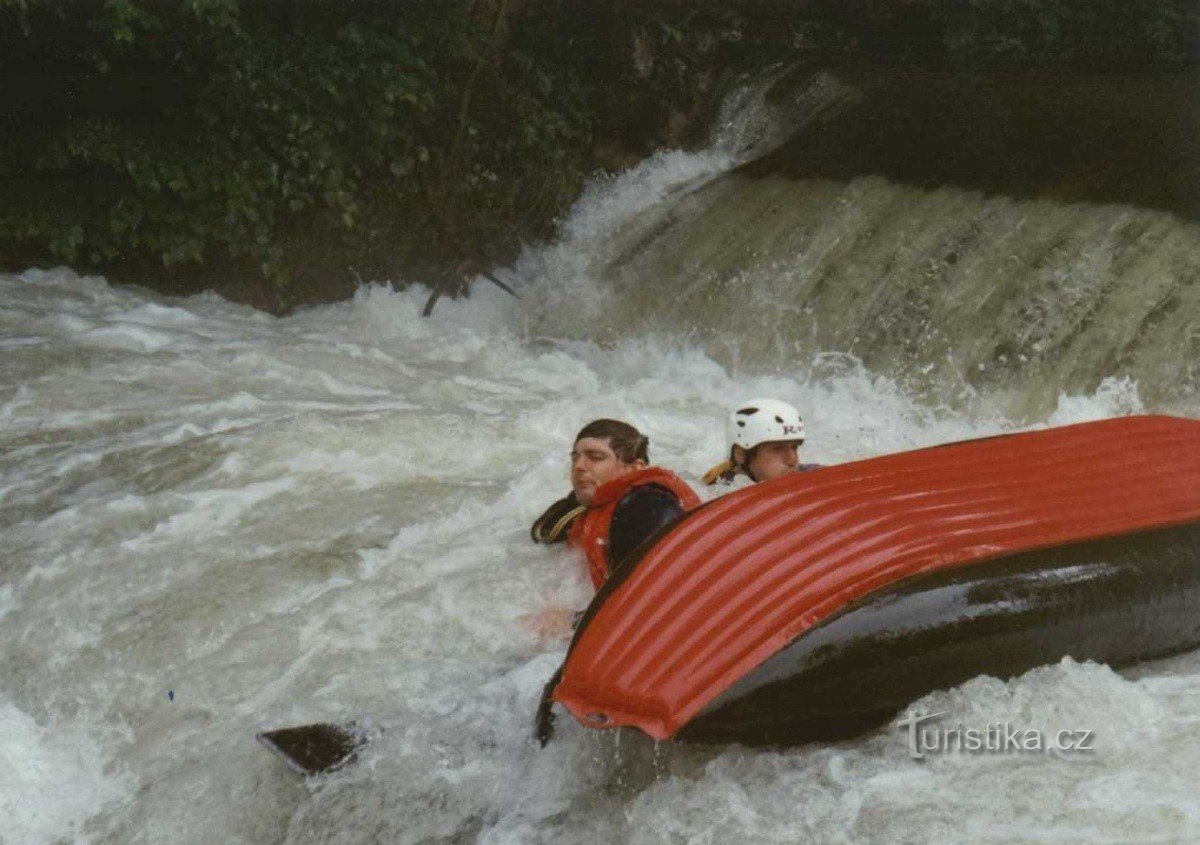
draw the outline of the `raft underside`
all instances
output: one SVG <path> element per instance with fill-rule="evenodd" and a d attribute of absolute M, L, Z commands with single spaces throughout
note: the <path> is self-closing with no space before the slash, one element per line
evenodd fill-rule
<path fill-rule="evenodd" d="M 884 723 L 909 703 L 934 690 L 953 687 L 981 674 L 1007 678 L 1066 657 L 1118 665 L 1169 655 L 1200 646 L 1200 527 L 1198 523 L 1011 555 L 958 568 L 912 577 L 870 595 L 799 637 L 715 699 L 678 733 L 680 740 L 778 745 L 847 738 Z"/>

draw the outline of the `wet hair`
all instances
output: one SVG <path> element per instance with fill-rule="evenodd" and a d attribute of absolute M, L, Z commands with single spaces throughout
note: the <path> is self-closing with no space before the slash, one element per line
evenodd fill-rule
<path fill-rule="evenodd" d="M 753 482 L 757 483 L 760 481 L 754 475 L 751 469 L 751 465 L 755 458 L 758 449 L 761 444 L 756 444 L 755 446 L 748 448 L 743 447 L 744 461 L 738 465 L 734 459 L 733 449 L 731 448 L 730 460 L 735 463 L 736 471 L 739 471 L 749 477 Z"/>
<path fill-rule="evenodd" d="M 629 464 L 639 460 L 649 463 L 648 447 L 649 439 L 630 424 L 615 419 L 599 419 L 586 424 L 575 437 L 575 443 L 584 438 L 593 438 L 605 440 L 621 462 Z"/>

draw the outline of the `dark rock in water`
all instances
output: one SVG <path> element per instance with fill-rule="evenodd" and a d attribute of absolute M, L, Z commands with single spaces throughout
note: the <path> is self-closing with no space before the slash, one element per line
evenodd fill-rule
<path fill-rule="evenodd" d="M 257 740 L 281 758 L 293 770 L 305 776 L 334 771 L 354 761 L 358 750 L 368 741 L 365 733 L 354 724 L 340 725 L 328 723 L 319 723 L 264 732 L 256 735 Z"/>

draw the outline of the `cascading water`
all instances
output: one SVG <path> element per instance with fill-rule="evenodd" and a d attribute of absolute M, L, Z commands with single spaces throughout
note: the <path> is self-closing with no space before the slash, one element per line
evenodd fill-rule
<path fill-rule="evenodd" d="M 657 229 L 617 257 L 609 267 L 617 294 L 603 322 L 630 332 L 671 331 L 703 347 L 719 361 L 740 370 L 788 369 L 822 351 L 846 351 L 913 391 L 950 404 L 993 395 L 1009 415 L 1034 417 L 1050 408 L 1061 390 L 1092 391 L 1105 378 L 1116 374 L 1137 380 L 1145 397 L 1166 404 L 1187 402 L 1200 386 L 1200 227 L 1164 213 L 1116 206 L 1066 206 L 983 196 L 951 187 L 928 191 L 865 176 L 848 183 L 741 178 L 735 174 L 710 184 L 671 209 Z"/>
<path fill-rule="evenodd" d="M 0 277 L 0 630 L 0 838 L 10 842 L 717 841 L 874 841 L 1195 838 L 1200 832 L 1195 775 L 1200 758 L 1200 657 L 1184 656 L 1125 674 L 1068 660 L 1005 683 L 983 677 L 918 704 L 946 721 L 1094 731 L 1096 751 L 1079 756 L 939 754 L 915 760 L 896 725 L 852 742 L 779 751 L 692 747 L 584 730 L 565 720 L 554 743 L 540 751 L 530 736 L 535 700 L 566 645 L 539 641 L 522 619 L 548 606 L 584 606 L 591 588 L 568 555 L 529 544 L 527 524 L 566 488 L 564 460 L 574 431 L 596 415 L 630 419 L 651 435 L 653 458 L 693 480 L 724 453 L 720 421 L 732 400 L 773 394 L 801 406 L 811 430 L 803 458 L 828 463 L 1000 431 L 1166 407 L 1200 415 L 1194 392 L 1196 294 L 1193 226 L 1160 212 L 989 199 L 953 188 L 923 191 L 871 177 L 847 183 L 750 179 L 736 169 L 756 139 L 694 153 L 663 153 L 590 190 L 566 222 L 558 244 L 529 252 L 518 265 L 520 303 L 486 286 L 422 319 L 423 290 L 366 287 L 351 301 L 278 319 L 207 296 L 175 301 L 57 269 Z M 304 784 L 251 739 L 262 728 L 357 717 L 375 734 L 356 766 Z"/>
<path fill-rule="evenodd" d="M 1162 408 L 1193 408 L 1200 393 L 1200 225 L 1165 212 L 1118 205 L 1011 198 L 950 186 L 924 189 L 871 174 L 845 180 L 794 176 L 799 166 L 783 153 L 766 165 L 746 163 L 773 150 L 794 134 L 827 121 L 860 96 L 853 86 L 819 74 L 771 107 L 749 94 L 733 99 L 738 120 L 723 114 L 712 150 L 725 153 L 728 170 L 718 178 L 680 178 L 672 191 L 659 189 L 663 202 L 612 225 L 602 253 L 589 252 L 587 274 L 599 283 L 571 311 L 553 294 L 577 296 L 569 278 L 579 273 L 578 258 L 564 271 L 539 265 L 528 285 L 538 292 L 551 280 L 550 305 L 537 324 L 550 333 L 582 333 L 589 337 L 670 336 L 685 345 L 698 346 L 735 373 L 792 372 L 821 353 L 844 352 L 931 404 L 999 410 L 1009 418 L 1035 421 L 1053 409 L 1060 392 L 1091 393 L 1108 377 L 1136 380 L 1142 396 Z M 665 159 L 653 172 L 663 178 Z"/>

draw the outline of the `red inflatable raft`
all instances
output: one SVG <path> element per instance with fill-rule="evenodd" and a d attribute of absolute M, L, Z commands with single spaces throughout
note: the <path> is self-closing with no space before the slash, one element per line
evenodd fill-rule
<path fill-rule="evenodd" d="M 658 535 L 604 585 L 583 618 L 562 668 L 547 687 L 542 709 L 543 723 L 551 700 L 563 704 L 583 725 L 599 728 L 633 726 L 660 740 L 682 731 L 700 740 L 788 742 L 845 735 L 878 722 L 921 693 L 985 672 L 1012 674 L 1063 655 L 1120 662 L 1177 651 L 1200 644 L 1200 421 L 1143 415 L 958 443 L 840 465 L 748 487 L 710 502 Z"/>

